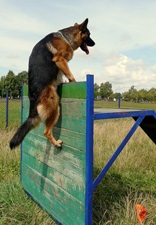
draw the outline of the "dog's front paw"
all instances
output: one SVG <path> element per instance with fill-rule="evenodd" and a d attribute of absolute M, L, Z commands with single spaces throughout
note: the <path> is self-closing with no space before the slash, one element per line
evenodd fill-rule
<path fill-rule="evenodd" d="M 75 78 L 71 78 L 73 79 L 69 79 L 69 82 L 76 82 Z"/>
<path fill-rule="evenodd" d="M 57 147 L 61 147 L 63 143 L 63 141 L 61 140 L 57 140 L 55 146 Z"/>

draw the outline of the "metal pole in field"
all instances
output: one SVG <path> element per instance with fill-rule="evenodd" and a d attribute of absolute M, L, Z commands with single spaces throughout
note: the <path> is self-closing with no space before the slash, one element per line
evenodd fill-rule
<path fill-rule="evenodd" d="M 8 107 L 9 103 L 8 96 L 8 90 L 6 90 L 6 129 L 8 126 Z"/>
<path fill-rule="evenodd" d="M 120 108 L 120 105 L 121 95 L 122 94 L 118 93 L 118 108 Z"/>

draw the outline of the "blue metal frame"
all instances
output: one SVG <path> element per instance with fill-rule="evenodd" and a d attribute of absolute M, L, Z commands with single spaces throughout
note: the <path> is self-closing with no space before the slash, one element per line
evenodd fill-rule
<path fill-rule="evenodd" d="M 93 193 L 92 189 L 93 181 L 93 138 L 94 130 L 93 132 L 94 118 L 94 79 L 93 75 L 87 75 L 86 90 L 87 90 L 86 95 L 86 193 L 85 198 L 86 196 L 85 203 L 86 205 L 85 210 L 86 208 L 85 217 L 85 224 L 87 225 L 91 225 L 92 223 L 92 215 Z"/>
<path fill-rule="evenodd" d="M 95 112 L 94 116 L 94 120 L 110 119 L 121 118 L 135 117 L 146 116 L 154 115 L 155 111 L 154 113 L 154 110 L 134 110 L 136 111 L 132 110 L 134 111 L 130 110 L 126 111 L 123 109 L 123 110 L 112 112 L 98 112 L 100 113 Z"/>
<path fill-rule="evenodd" d="M 86 86 L 87 90 L 86 103 L 86 220 L 85 225 L 91 225 L 92 223 L 92 212 L 93 204 L 92 206 L 93 196 L 93 192 L 98 185 L 106 174 L 121 152 L 138 127 L 139 127 L 147 115 L 148 116 L 153 116 L 156 120 L 156 112 L 153 110 L 125 110 L 117 109 L 113 112 L 109 111 L 104 111 L 100 109 L 99 112 L 96 109 L 94 113 L 94 76 L 92 75 L 87 75 L 87 81 Z M 93 180 L 93 171 L 94 163 L 93 148 L 94 120 L 100 120 L 118 118 L 129 118 L 127 117 L 136 118 L 137 118 L 134 124 L 126 136 L 118 147 L 114 153 L 95 180 Z"/>

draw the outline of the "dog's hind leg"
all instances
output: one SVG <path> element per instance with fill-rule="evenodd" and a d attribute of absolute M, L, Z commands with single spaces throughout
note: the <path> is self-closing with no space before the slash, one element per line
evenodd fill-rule
<path fill-rule="evenodd" d="M 54 126 L 57 122 L 60 114 L 59 103 L 59 98 L 54 87 L 51 85 L 50 85 L 46 87 L 41 94 L 38 106 L 37 107 L 37 111 L 39 116 L 42 121 L 45 121 L 46 128 L 45 129 L 44 134 L 50 142 L 54 145 L 60 148 L 63 142 L 60 140 L 56 140 L 53 135 L 53 128 Z"/>
<path fill-rule="evenodd" d="M 57 110 L 57 111 L 53 113 L 53 115 L 51 117 L 47 118 L 47 120 L 45 122 L 46 127 L 44 133 L 44 134 L 49 141 L 55 146 L 57 147 L 61 147 L 63 142 L 64 141 L 58 140 L 56 140 L 53 135 L 53 128 L 57 121 L 58 121 L 59 115 L 59 106 Z"/>

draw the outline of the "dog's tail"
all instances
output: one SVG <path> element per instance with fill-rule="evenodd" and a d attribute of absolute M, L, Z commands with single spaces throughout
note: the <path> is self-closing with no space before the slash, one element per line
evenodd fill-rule
<path fill-rule="evenodd" d="M 14 135 L 10 142 L 10 148 L 12 149 L 16 147 L 21 144 L 21 143 L 29 131 L 35 127 L 35 125 L 36 125 L 34 120 L 36 119 L 28 117 L 26 121 L 20 126 Z"/>

